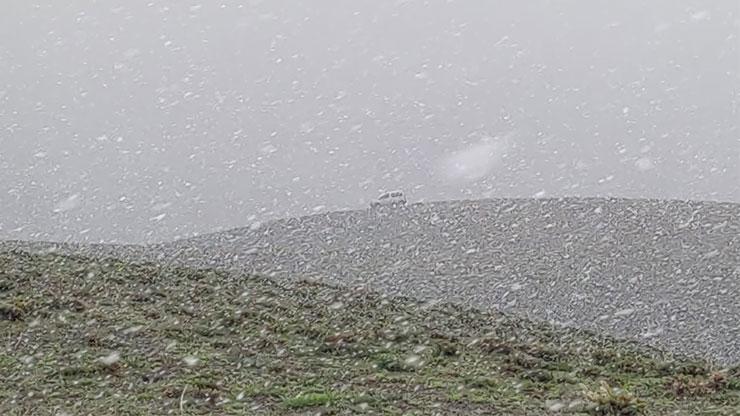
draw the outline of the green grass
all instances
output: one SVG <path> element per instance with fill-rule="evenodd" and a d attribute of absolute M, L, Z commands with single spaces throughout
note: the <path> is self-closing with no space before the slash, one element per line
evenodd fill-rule
<path fill-rule="evenodd" d="M 364 290 L 340 289 L 309 282 L 278 283 L 260 277 L 217 272 L 130 264 L 118 260 L 94 261 L 83 258 L 0 251 L 0 415 L 111 414 L 146 415 L 167 414 L 334 415 L 375 414 L 407 415 L 542 414 L 553 412 L 588 415 L 740 415 L 740 370 L 714 368 L 706 362 L 686 360 L 633 344 L 581 331 L 558 329 L 524 320 L 447 305 L 428 306 L 407 298 L 388 298 Z"/>
<path fill-rule="evenodd" d="M 328 405 L 337 399 L 330 393 L 312 393 L 300 393 L 296 396 L 285 399 L 283 403 L 286 407 L 295 409 Z"/>

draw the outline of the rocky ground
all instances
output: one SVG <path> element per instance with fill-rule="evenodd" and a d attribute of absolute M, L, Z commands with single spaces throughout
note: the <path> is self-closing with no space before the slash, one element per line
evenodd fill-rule
<path fill-rule="evenodd" d="M 196 267 L 214 267 L 266 275 L 281 279 L 309 278 L 346 286 L 362 285 L 385 294 L 410 296 L 426 301 L 449 301 L 486 310 L 496 310 L 542 321 L 588 329 L 637 340 L 675 352 L 706 358 L 722 364 L 740 363 L 740 268 L 740 205 L 728 203 L 588 198 L 456 201 L 410 205 L 406 208 L 336 212 L 291 219 L 149 247 L 86 247 L 86 251 Z"/>

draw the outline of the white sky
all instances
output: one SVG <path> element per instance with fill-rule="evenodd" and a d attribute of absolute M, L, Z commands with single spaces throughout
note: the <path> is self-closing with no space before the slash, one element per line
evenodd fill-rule
<path fill-rule="evenodd" d="M 11 0 L 4 2 L 0 26 L 0 238 L 124 242 L 156 241 L 250 224 L 270 218 L 312 213 L 318 205 L 325 209 L 362 208 L 382 190 L 401 188 L 414 200 L 525 196 L 598 195 L 740 201 L 740 136 L 737 105 L 740 94 L 740 4 L 737 0 L 571 1 L 296 1 L 43 1 Z"/>

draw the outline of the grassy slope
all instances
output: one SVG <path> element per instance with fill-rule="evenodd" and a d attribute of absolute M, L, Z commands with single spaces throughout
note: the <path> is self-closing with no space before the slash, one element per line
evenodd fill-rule
<path fill-rule="evenodd" d="M 445 305 L 421 305 L 409 299 L 385 299 L 370 292 L 332 288 L 305 281 L 288 288 L 261 278 L 213 272 L 131 265 L 113 260 L 100 264 L 82 258 L 0 252 L 0 414 L 170 414 L 315 414 L 318 410 L 327 414 L 542 414 L 554 410 L 592 414 L 740 414 L 740 377 L 736 370 L 713 372 L 706 364 L 678 361 L 625 343 L 575 331 L 557 330 L 519 320 Z"/>

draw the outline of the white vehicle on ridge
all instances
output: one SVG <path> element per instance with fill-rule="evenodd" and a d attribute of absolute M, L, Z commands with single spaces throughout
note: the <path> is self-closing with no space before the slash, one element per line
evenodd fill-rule
<path fill-rule="evenodd" d="M 405 206 L 407 201 L 405 196 L 402 191 L 391 191 L 382 194 L 374 201 L 370 204 L 371 208 L 374 208 L 382 206 Z"/>

